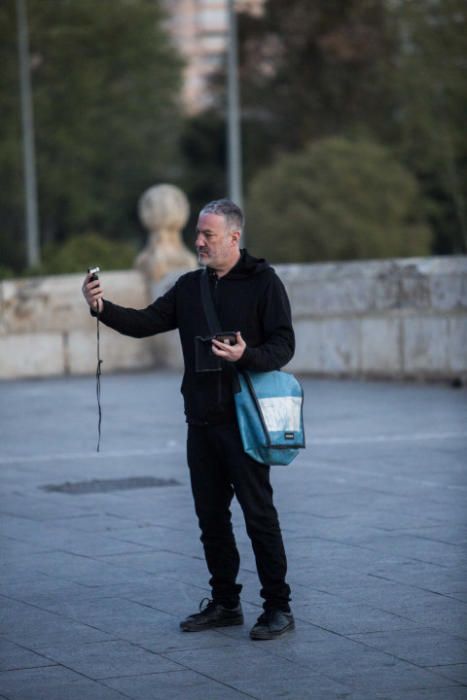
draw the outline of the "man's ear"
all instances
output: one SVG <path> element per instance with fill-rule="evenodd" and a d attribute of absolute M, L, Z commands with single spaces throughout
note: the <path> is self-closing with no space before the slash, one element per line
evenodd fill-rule
<path fill-rule="evenodd" d="M 238 244 L 239 241 L 241 236 L 241 232 L 239 231 L 233 231 L 232 234 L 232 242 L 236 244 Z"/>

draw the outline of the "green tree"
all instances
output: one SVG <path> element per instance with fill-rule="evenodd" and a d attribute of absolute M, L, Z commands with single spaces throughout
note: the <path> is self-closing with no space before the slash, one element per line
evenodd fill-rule
<path fill-rule="evenodd" d="M 256 116 L 262 121 L 268 140 L 282 148 L 295 149 L 312 140 L 348 130 L 356 125 L 381 123 L 391 104 L 391 94 L 386 82 L 388 67 L 395 55 L 396 35 L 394 24 L 383 0 L 329 0 L 311 3 L 307 0 L 266 0 L 264 15 L 256 17 L 246 14 L 240 17 L 240 56 L 242 84 L 242 101 L 247 114 Z"/>
<path fill-rule="evenodd" d="M 183 161 L 183 167 L 180 185 L 187 192 L 190 203 L 190 219 L 185 233 L 186 243 L 190 246 L 194 244 L 196 222 L 198 214 L 203 205 L 208 201 L 224 197 L 226 190 L 226 179 L 225 175 L 226 167 L 225 126 L 223 118 L 213 110 L 207 110 L 201 113 L 186 118 L 180 140 L 180 144 Z"/>
<path fill-rule="evenodd" d="M 28 0 L 32 80 L 35 117 L 40 219 L 43 243 L 60 242 L 72 234 L 93 230 L 114 238 L 136 238 L 139 234 L 134 204 L 144 188 L 161 180 L 173 179 L 179 176 L 178 138 L 181 120 L 178 99 L 181 77 L 181 63 L 162 26 L 163 14 L 156 0 Z M 17 269 L 24 264 L 23 229 L 23 194 L 15 2 L 8 0 L 0 4 L 0 60 L 3 71 L 0 99 L 3 126 L 0 138 L 0 167 L 3 174 L 0 195 L 0 261 Z"/>
<path fill-rule="evenodd" d="M 417 0 L 417 2 L 399 2 L 394 9 L 400 40 L 397 69 L 392 81 L 398 111 L 394 120 L 394 132 L 391 140 L 403 160 L 418 177 L 427 200 L 431 202 L 430 218 L 436 233 L 435 247 L 440 252 L 467 252 L 467 132 L 465 125 L 467 110 L 467 83 L 465 76 L 467 49 L 467 8 L 465 0 L 444 0 L 440 2 Z"/>
<path fill-rule="evenodd" d="M 84 234 L 69 237 L 63 244 L 46 244 L 44 251 L 43 262 L 40 268 L 36 272 L 40 274 L 58 274 L 84 272 L 97 261 L 102 270 L 112 270 L 127 269 L 132 267 L 136 254 L 136 249 L 129 244 L 121 241 L 112 241 L 94 233 L 82 233 Z"/>
<path fill-rule="evenodd" d="M 423 255 L 429 254 L 431 233 L 424 221 L 417 181 L 383 146 L 367 141 L 352 141 L 335 138 L 312 143 L 300 153 L 284 155 L 271 167 L 259 173 L 252 183 L 247 210 L 247 234 L 250 248 L 260 254 L 266 251 L 269 259 L 278 262 L 302 262 L 363 259 Z"/>
<path fill-rule="evenodd" d="M 467 55 L 466 0 L 323 0 L 312 3 L 307 0 L 266 0 L 264 15 L 260 17 L 242 16 L 240 24 L 240 66 L 244 132 L 248 141 L 253 133 L 256 137 L 253 151 L 245 154 L 252 168 L 245 169 L 248 177 L 285 152 L 298 152 L 308 143 L 332 136 L 369 138 L 388 146 L 417 178 L 421 186 L 430 223 L 435 232 L 433 252 L 447 253 L 467 251 L 467 132 L 464 125 L 467 108 L 467 83 L 465 79 L 465 59 Z"/>

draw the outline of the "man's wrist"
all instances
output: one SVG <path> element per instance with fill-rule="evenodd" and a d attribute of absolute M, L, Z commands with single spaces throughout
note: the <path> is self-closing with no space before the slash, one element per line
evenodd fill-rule
<path fill-rule="evenodd" d="M 104 301 L 103 299 L 97 302 L 98 305 L 97 308 L 92 306 L 90 306 L 90 312 L 93 317 L 97 317 L 97 315 L 102 313 L 104 309 Z"/>
<path fill-rule="evenodd" d="M 240 367 L 247 367 L 252 356 L 252 349 L 247 346 L 246 345 L 242 354 L 235 363 Z"/>

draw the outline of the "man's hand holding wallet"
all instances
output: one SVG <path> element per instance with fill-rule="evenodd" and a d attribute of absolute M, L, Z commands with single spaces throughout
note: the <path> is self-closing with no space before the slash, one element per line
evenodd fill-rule
<path fill-rule="evenodd" d="M 222 360 L 229 362 L 235 362 L 239 360 L 246 348 L 246 344 L 239 331 L 236 332 L 228 331 L 205 337 L 197 336 L 195 339 L 196 372 L 213 372 L 222 370 Z"/>
<path fill-rule="evenodd" d="M 230 362 L 236 362 L 241 358 L 246 347 L 246 344 L 242 337 L 241 332 L 238 331 L 234 334 L 230 333 L 224 334 L 216 334 L 212 339 L 212 352 L 218 357 Z"/>

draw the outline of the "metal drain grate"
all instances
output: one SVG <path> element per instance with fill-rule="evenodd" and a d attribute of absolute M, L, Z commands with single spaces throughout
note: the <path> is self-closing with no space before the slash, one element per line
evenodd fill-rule
<path fill-rule="evenodd" d="M 151 477 L 129 477 L 131 478 L 109 479 L 97 479 L 79 482 L 66 482 L 62 484 L 55 485 L 51 484 L 40 487 L 43 490 L 49 492 L 56 492 L 77 495 L 97 493 L 105 493 L 113 491 L 146 488 L 156 488 L 182 485 L 177 480 Z"/>

